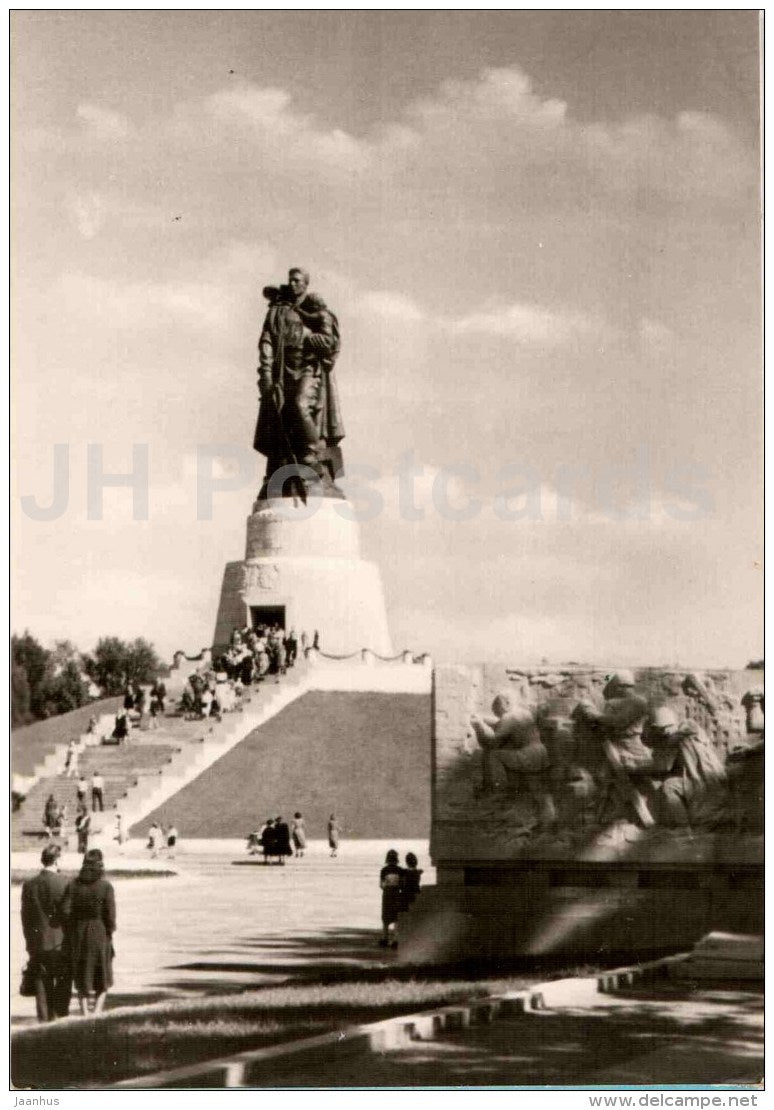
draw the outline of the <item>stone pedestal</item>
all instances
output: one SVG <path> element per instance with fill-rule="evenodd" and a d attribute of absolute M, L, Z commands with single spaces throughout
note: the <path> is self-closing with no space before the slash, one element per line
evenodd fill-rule
<path fill-rule="evenodd" d="M 321 651 L 330 655 L 351 655 L 365 648 L 382 656 L 393 655 L 380 574 L 377 564 L 361 559 L 359 529 L 349 502 L 332 498 L 312 499 L 306 504 L 285 498 L 257 501 L 247 522 L 245 560 L 226 564 L 213 642 L 216 650 L 226 646 L 233 628 L 251 624 L 274 611 L 281 612 L 285 628 L 307 633 L 311 645 L 314 632 L 319 631 Z"/>

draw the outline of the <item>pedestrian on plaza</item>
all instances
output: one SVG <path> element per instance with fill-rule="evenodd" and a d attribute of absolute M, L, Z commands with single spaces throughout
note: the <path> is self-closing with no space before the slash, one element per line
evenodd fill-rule
<path fill-rule="evenodd" d="M 155 820 L 149 828 L 148 841 L 147 846 L 151 853 L 151 858 L 157 858 L 163 841 L 163 834 L 161 828 Z"/>
<path fill-rule="evenodd" d="M 300 812 L 295 812 L 291 830 L 292 840 L 295 851 L 296 858 L 303 858 L 307 843 L 305 824 L 304 820 Z"/>
<path fill-rule="evenodd" d="M 336 858 L 339 846 L 341 833 L 342 829 L 334 814 L 331 814 L 327 825 L 328 839 L 329 846 L 331 850 L 330 854 L 332 858 Z"/>
<path fill-rule="evenodd" d="M 104 801 L 103 797 L 104 781 L 96 767 L 92 775 L 91 784 L 92 812 L 96 812 L 98 807 L 100 812 L 104 812 Z"/>
<path fill-rule="evenodd" d="M 83 774 L 80 774 L 78 781 L 76 785 L 77 803 L 85 806 L 88 787 L 87 782 Z"/>
<path fill-rule="evenodd" d="M 290 830 L 288 825 L 282 816 L 278 816 L 275 821 L 274 825 L 276 853 L 278 856 L 278 862 L 284 867 L 286 858 L 293 855 L 290 837 Z"/>
<path fill-rule="evenodd" d="M 405 864 L 402 887 L 403 897 L 401 909 L 404 911 L 409 909 L 418 896 L 423 870 L 419 869 L 417 856 L 412 852 L 407 852 L 405 859 Z"/>
<path fill-rule="evenodd" d="M 34 990 L 37 1017 L 39 1022 L 49 1022 L 68 1015 L 71 995 L 71 977 L 69 960 L 64 947 L 64 936 L 61 913 L 67 882 L 59 873 L 60 846 L 48 844 L 41 853 L 42 871 L 22 884 L 21 901 L 22 928 L 28 955 L 28 965 L 24 975 L 30 977 Z"/>
<path fill-rule="evenodd" d="M 173 823 L 166 829 L 166 845 L 168 857 L 174 859 L 178 835 L 178 831 Z"/>
<path fill-rule="evenodd" d="M 264 863 L 271 863 L 271 857 L 276 854 L 276 838 L 273 818 L 268 818 L 260 834 L 260 839 L 264 857 Z"/>
<path fill-rule="evenodd" d="M 114 954 L 112 938 L 116 928 L 115 896 L 112 884 L 105 879 L 103 855 L 99 848 L 86 852 L 79 876 L 68 884 L 63 903 L 62 914 L 65 922 L 66 944 L 70 953 L 73 976 L 82 1015 L 102 1012 L 107 994 L 113 983 L 112 965 Z"/>
<path fill-rule="evenodd" d="M 127 836 L 123 826 L 123 820 L 121 814 L 116 814 L 116 822 L 115 833 L 113 838 L 117 843 L 119 852 L 122 852 L 124 843 L 126 842 Z"/>
<path fill-rule="evenodd" d="M 68 882 L 59 873 L 60 848 L 56 845 L 46 845 L 41 854 L 42 871 L 22 884 L 21 909 L 22 927 L 29 960 L 27 972 L 34 985 L 38 1022 L 49 1022 L 68 1015 L 71 995 L 71 976 L 69 959 L 64 947 L 64 936 L 61 911 Z"/>
<path fill-rule="evenodd" d="M 381 868 L 379 880 L 382 893 L 382 917 L 383 935 L 379 942 L 380 947 L 388 947 L 397 948 L 397 918 L 403 902 L 403 871 L 399 865 L 398 852 L 392 849 L 386 853 L 385 865 Z"/>

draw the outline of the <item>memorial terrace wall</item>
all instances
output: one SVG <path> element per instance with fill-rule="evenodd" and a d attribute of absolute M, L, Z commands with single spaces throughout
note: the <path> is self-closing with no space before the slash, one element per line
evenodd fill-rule
<path fill-rule="evenodd" d="M 529 668 L 516 665 L 438 666 L 434 672 L 431 854 L 439 880 L 406 922 L 405 958 L 448 959 L 570 950 L 591 955 L 605 951 L 657 950 L 691 942 L 714 927 L 756 933 L 762 924 L 763 798 L 763 693 L 761 672 L 648 667 L 616 672 L 613 668 L 577 666 Z"/>

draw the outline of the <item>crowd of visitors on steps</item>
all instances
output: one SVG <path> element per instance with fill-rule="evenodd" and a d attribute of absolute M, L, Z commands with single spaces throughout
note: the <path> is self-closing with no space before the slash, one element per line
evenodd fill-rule
<path fill-rule="evenodd" d="M 189 719 L 210 719 L 221 720 L 223 714 L 238 708 L 246 688 L 259 688 L 262 683 L 273 679 L 276 683 L 298 662 L 299 650 L 305 655 L 310 646 L 308 636 L 303 632 L 299 640 L 293 628 L 286 633 L 279 625 L 259 625 L 253 628 L 234 629 L 227 650 L 214 658 L 209 650 L 203 651 L 201 665 L 190 675 L 180 702 L 180 710 Z M 319 633 L 315 632 L 311 645 L 312 649 L 319 650 Z"/>

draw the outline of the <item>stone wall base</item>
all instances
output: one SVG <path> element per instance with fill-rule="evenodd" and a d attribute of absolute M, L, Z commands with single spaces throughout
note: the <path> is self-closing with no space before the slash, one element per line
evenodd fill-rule
<path fill-rule="evenodd" d="M 451 964 L 471 961 L 493 965 L 526 956 L 543 957 L 566 955 L 591 963 L 616 956 L 673 951 L 690 947 L 712 930 L 752 934 L 763 931 L 763 871 L 761 865 L 731 870 L 681 870 L 640 868 L 569 873 L 566 864 L 546 869 L 540 882 L 533 875 L 500 874 L 499 885 L 487 884 L 485 870 L 478 865 L 456 876 L 439 874 L 439 886 L 424 888 L 411 911 L 401 916 L 399 958 L 406 963 Z"/>

